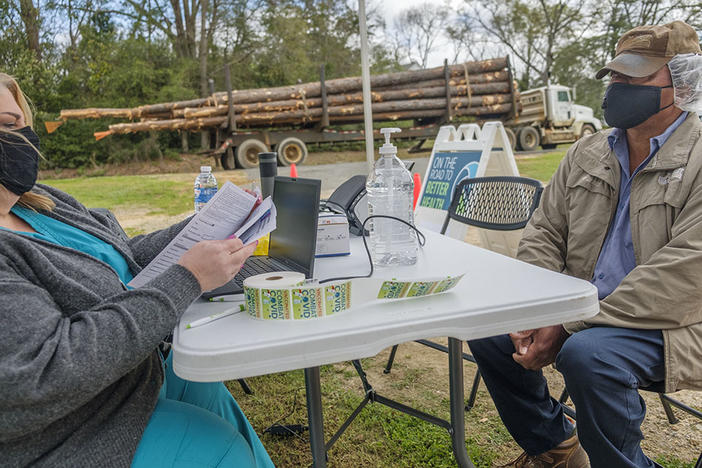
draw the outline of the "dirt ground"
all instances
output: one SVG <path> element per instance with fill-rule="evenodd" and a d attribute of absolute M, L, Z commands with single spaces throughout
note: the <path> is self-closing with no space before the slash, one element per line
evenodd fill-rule
<path fill-rule="evenodd" d="M 643 444 L 644 450 L 652 456 L 669 455 L 684 461 L 696 460 L 702 450 L 702 422 L 677 409 L 673 410 L 680 421 L 672 426 L 668 423 L 657 394 L 642 392 L 642 397 L 646 403 L 648 411 L 643 430 L 645 437 Z M 179 174 L 185 184 L 190 182 L 193 174 L 199 172 L 199 165 L 215 165 L 212 158 L 189 154 L 176 161 L 167 160 L 144 163 L 134 163 L 116 167 L 105 166 L 86 171 L 65 170 L 59 171 L 42 171 L 40 178 L 65 178 L 85 175 Z M 426 383 L 440 381 L 446 378 L 446 358 L 444 354 L 432 351 L 428 353 L 426 348 L 413 342 L 401 346 L 397 356 L 397 365 L 393 373 L 400 374 L 414 368 L 429 369 L 429 375 L 422 375 L 422 381 Z M 146 232 L 163 227 L 184 218 L 187 214 L 171 217 L 147 215 L 137 210 L 118 210 L 115 214 L 125 227 L 139 228 Z M 311 153 L 305 164 L 314 165 L 342 162 L 363 161 L 366 153 L 359 151 L 349 152 L 333 152 Z M 681 391 L 675 394 L 675 398 L 695 408 L 702 410 L 702 392 Z M 229 180 L 238 184 L 245 184 L 249 180 L 244 170 L 222 171 L 220 167 L 217 176 L 219 181 Z M 381 364 L 367 369 L 377 389 L 381 391 L 384 385 L 394 385 L 395 379 L 383 378 Z M 545 372 L 553 395 L 559 395 L 563 386 L 562 379 L 556 371 L 549 368 Z M 477 403 L 486 411 L 496 411 L 485 389 L 482 385 Z M 466 364 L 466 393 L 471 387 L 473 364 Z M 505 462 L 518 454 L 519 448 L 513 443 L 501 462 Z M 448 398 L 448 385 L 440 385 L 435 392 L 447 392 L 442 397 Z M 411 387 L 402 391 L 413 392 Z M 479 244 L 476 238 L 469 241 Z"/>

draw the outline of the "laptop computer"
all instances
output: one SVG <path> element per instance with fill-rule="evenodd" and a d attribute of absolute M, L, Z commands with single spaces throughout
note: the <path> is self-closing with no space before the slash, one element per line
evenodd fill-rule
<path fill-rule="evenodd" d="M 247 277 L 274 271 L 295 271 L 305 274 L 306 279 L 312 277 L 314 268 L 321 181 L 314 179 L 293 178 L 276 176 L 274 181 L 273 200 L 277 212 L 276 228 L 270 235 L 269 256 L 253 256 L 247 259 L 239 273 L 230 281 L 224 285 L 202 294 L 203 298 L 207 299 L 218 296 L 243 293 L 243 282 Z"/>

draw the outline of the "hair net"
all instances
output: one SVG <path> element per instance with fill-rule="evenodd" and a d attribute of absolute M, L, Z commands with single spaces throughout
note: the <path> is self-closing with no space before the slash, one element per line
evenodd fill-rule
<path fill-rule="evenodd" d="M 668 63 L 674 89 L 674 102 L 675 106 L 683 110 L 693 112 L 702 113 L 702 55 L 690 54 L 680 54 L 673 57 Z"/>

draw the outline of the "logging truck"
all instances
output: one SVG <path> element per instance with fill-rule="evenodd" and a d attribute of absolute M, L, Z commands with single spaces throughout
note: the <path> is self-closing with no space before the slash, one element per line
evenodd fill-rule
<path fill-rule="evenodd" d="M 365 137 L 360 125 L 363 121 L 363 102 L 361 78 L 355 77 L 326 80 L 322 66 L 319 81 L 275 88 L 233 89 L 225 67 L 225 92 L 211 92 L 210 96 L 193 100 L 154 104 L 122 109 L 70 109 L 61 111 L 61 119 L 90 118 L 123 118 L 131 121 L 109 125 L 109 131 L 95 133 L 96 137 L 145 131 L 180 131 L 184 138 L 191 131 L 208 131 L 211 136 L 211 154 L 227 169 L 256 167 L 259 152 L 276 151 L 280 165 L 301 164 L 308 155 L 307 144 L 362 141 Z M 371 76 L 371 105 L 374 122 L 404 121 L 409 123 L 399 138 L 419 140 L 411 150 L 419 150 L 425 140 L 435 137 L 439 126 L 465 116 L 479 122 L 498 120 L 505 122 L 512 145 L 526 150 L 575 140 L 588 128 L 568 114 L 566 119 L 561 119 L 558 86 L 549 87 L 556 95 L 556 102 L 551 96 L 552 92 L 527 91 L 521 99 L 513 79 L 509 57 L 475 61 L 427 69 L 383 74 Z M 602 128 L 596 118 L 591 125 L 596 129 Z M 569 99 L 573 115 L 576 107 Z"/>

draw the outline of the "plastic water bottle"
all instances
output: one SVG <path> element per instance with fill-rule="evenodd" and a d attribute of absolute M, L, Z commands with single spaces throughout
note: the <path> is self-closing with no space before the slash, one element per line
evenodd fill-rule
<path fill-rule="evenodd" d="M 200 173 L 196 178 L 194 184 L 194 208 L 196 213 L 200 211 L 203 206 L 214 196 L 218 189 L 217 181 L 211 171 L 211 166 L 200 166 Z"/>
<path fill-rule="evenodd" d="M 411 174 L 397 156 L 397 148 L 390 143 L 391 133 L 400 132 L 400 128 L 384 128 L 379 131 L 385 136 L 385 144 L 378 150 L 381 156 L 376 163 L 372 172 L 368 178 L 366 185 L 368 205 L 368 215 L 387 215 L 401 219 L 413 225 L 413 182 Z M 382 266 L 393 265 L 408 265 L 415 264 L 417 260 L 417 240 L 415 231 L 400 221 L 384 218 L 374 218 L 369 221 L 369 245 L 374 265 Z"/>

